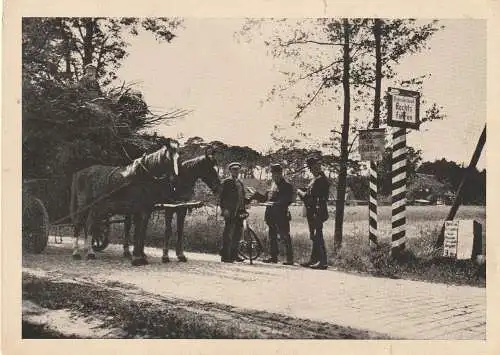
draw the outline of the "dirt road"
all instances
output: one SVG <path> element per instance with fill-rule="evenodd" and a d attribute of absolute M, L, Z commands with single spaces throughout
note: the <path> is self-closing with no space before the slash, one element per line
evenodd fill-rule
<path fill-rule="evenodd" d="M 71 242 L 68 238 L 61 245 L 50 244 L 41 255 L 23 255 L 23 319 L 30 324 L 47 324 L 46 331 L 60 336 L 125 338 L 130 337 L 183 338 L 317 338 L 341 339 L 400 338 L 423 339 L 437 338 L 470 339 L 483 339 L 485 335 L 486 289 L 470 287 L 456 287 L 401 280 L 379 279 L 346 274 L 331 270 L 317 271 L 291 266 L 256 264 L 223 264 L 213 255 L 188 253 L 188 263 L 172 262 L 168 264 L 160 263 L 161 250 L 147 248 L 150 266 L 132 268 L 128 260 L 122 259 L 119 245 L 111 245 L 94 260 L 71 260 Z M 72 330 L 68 333 L 64 323 L 78 321 L 80 331 Z"/>
<path fill-rule="evenodd" d="M 145 267 L 132 268 L 128 260 L 121 258 L 119 246 L 112 245 L 94 261 L 72 261 L 69 240 L 61 245 L 49 245 L 42 255 L 23 255 L 23 337 L 30 338 L 240 338 L 347 339 L 388 339 L 387 335 L 340 326 L 330 323 L 301 319 L 257 309 L 232 306 L 222 294 L 227 294 L 231 298 L 245 296 L 245 288 L 234 289 L 238 283 L 258 277 L 255 265 L 228 265 L 213 261 L 213 255 L 196 255 L 197 258 L 186 263 L 173 262 L 166 265 L 160 263 L 158 249 L 147 249 L 151 264 Z M 216 287 L 221 293 L 222 297 L 214 302 L 208 301 L 203 297 L 203 289 Z M 219 283 L 203 282 L 204 278 L 217 275 L 223 280 Z M 178 294 L 181 285 L 188 288 L 183 294 Z"/>

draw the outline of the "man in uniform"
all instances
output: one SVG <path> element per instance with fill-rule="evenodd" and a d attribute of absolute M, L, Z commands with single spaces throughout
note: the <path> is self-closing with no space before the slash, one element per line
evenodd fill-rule
<path fill-rule="evenodd" d="M 220 196 L 220 204 L 222 216 L 224 217 L 225 223 L 223 234 L 221 257 L 221 261 L 230 263 L 235 261 L 242 262 L 244 259 L 238 256 L 238 248 L 242 232 L 242 220 L 239 216 L 246 212 L 245 203 L 247 202 L 245 198 L 245 189 L 243 184 L 239 178 L 239 173 L 241 168 L 241 164 L 237 162 L 231 162 L 228 167 L 231 176 L 222 181 L 222 188 Z"/>
<path fill-rule="evenodd" d="M 310 233 L 310 237 L 313 243 L 311 255 L 309 261 L 300 265 L 314 269 L 327 269 L 327 256 L 323 233 L 323 224 L 328 218 L 327 202 L 329 194 L 329 189 L 330 183 L 321 169 L 319 157 L 313 156 L 306 160 L 307 166 L 313 175 L 313 179 L 308 186 L 306 191 L 298 189 L 297 193 L 304 202 L 306 209 L 306 215 Z"/>
<path fill-rule="evenodd" d="M 289 265 L 293 265 L 293 251 L 290 233 L 290 214 L 288 208 L 293 201 L 293 188 L 291 184 L 284 179 L 283 174 L 283 170 L 280 164 L 272 164 L 270 168 L 273 181 L 271 187 L 264 195 L 257 192 L 253 193 L 253 199 L 262 202 L 267 202 L 270 204 L 266 207 L 265 216 L 265 221 L 269 228 L 270 250 L 270 258 L 262 260 L 267 263 L 277 263 L 279 251 L 278 242 L 278 234 L 285 245 L 286 251 L 286 261 L 282 264 Z"/>

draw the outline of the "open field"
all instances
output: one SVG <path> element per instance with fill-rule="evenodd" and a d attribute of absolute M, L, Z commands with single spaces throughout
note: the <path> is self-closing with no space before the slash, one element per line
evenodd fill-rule
<path fill-rule="evenodd" d="M 435 230 L 440 228 L 451 206 L 407 206 L 407 238 L 420 238 Z M 368 235 L 368 206 L 346 206 L 344 220 L 344 233 L 347 237 L 351 235 Z M 191 230 L 196 231 L 199 224 L 205 229 L 207 224 L 213 226 L 223 227 L 223 222 L 220 216 L 216 216 L 215 208 L 203 207 L 194 211 L 186 220 L 186 235 Z M 292 237 L 299 237 L 304 234 L 308 235 L 307 221 L 303 214 L 302 206 L 291 206 L 290 211 L 292 215 L 291 227 Z M 485 235 L 486 210 L 484 206 L 461 206 L 455 219 L 475 219 L 483 225 L 483 235 Z M 265 207 L 256 205 L 249 208 L 250 215 L 249 221 L 253 229 L 263 235 L 267 233 L 264 218 Z M 381 238 L 390 238 L 391 228 L 391 206 L 379 207 L 378 225 Z M 335 212 L 334 208 L 330 207 L 330 219 L 324 224 L 325 239 L 333 239 Z M 163 219 L 159 216 L 154 216 L 150 231 L 152 235 L 162 236 L 163 231 Z"/>
<path fill-rule="evenodd" d="M 337 255 L 333 255 L 334 210 L 331 209 L 330 218 L 325 224 L 325 236 L 329 257 L 329 264 L 342 271 L 369 273 L 375 276 L 402 278 L 459 284 L 485 286 L 485 278 L 482 271 L 470 261 L 452 261 L 439 258 L 439 250 L 434 250 L 433 243 L 451 206 L 407 206 L 407 252 L 403 261 L 399 263 L 395 263 L 389 259 L 390 225 L 391 207 L 379 207 L 379 229 L 381 246 L 380 250 L 371 250 L 368 241 L 368 206 L 347 206 L 345 212 L 343 248 Z M 186 219 L 185 234 L 185 250 L 218 254 L 221 244 L 221 238 L 223 227 L 223 219 L 216 215 L 214 208 L 206 206 L 193 211 Z M 311 247 L 306 219 L 302 216 L 302 206 L 291 206 L 292 220 L 291 225 L 292 237 L 296 262 L 308 260 Z M 266 251 L 268 246 L 267 229 L 264 220 L 264 206 L 251 206 L 250 211 L 249 223 L 265 244 Z M 485 231 L 486 211 L 484 206 L 460 206 L 456 219 L 475 219 L 483 225 L 483 252 L 485 255 Z M 162 247 L 163 243 L 164 223 L 163 218 L 161 214 L 154 215 L 150 224 L 148 245 Z M 122 235 L 122 225 L 114 225 L 112 231 L 112 241 L 119 242 Z M 175 246 L 175 237 L 169 243 L 172 250 Z"/>

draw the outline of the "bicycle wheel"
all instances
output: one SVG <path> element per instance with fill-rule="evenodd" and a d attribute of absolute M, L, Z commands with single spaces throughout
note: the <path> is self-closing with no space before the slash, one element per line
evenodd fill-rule
<path fill-rule="evenodd" d="M 243 233 L 243 238 L 239 244 L 238 252 L 241 257 L 245 259 L 254 260 L 258 258 L 263 253 L 263 248 L 262 244 L 260 240 L 252 229 L 248 227 Z"/>
<path fill-rule="evenodd" d="M 23 251 L 28 251 L 34 253 L 41 253 L 45 248 L 48 242 L 49 226 L 49 218 L 48 213 L 43 203 L 40 199 L 30 196 L 26 196 L 23 200 L 22 223 L 22 241 Z"/>

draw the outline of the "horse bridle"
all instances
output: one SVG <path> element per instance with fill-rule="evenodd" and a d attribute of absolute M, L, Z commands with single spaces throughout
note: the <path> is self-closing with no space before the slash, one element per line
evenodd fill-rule
<path fill-rule="evenodd" d="M 176 161 L 176 159 L 172 157 L 172 151 L 169 149 L 175 149 L 172 145 L 173 141 L 169 141 L 167 145 L 169 146 L 165 145 L 167 157 L 168 159 L 173 160 L 174 170 L 175 176 L 179 176 L 179 167 L 178 156 Z M 157 176 L 152 173 L 151 170 L 146 167 L 144 163 L 140 160 L 139 159 L 139 164 L 146 173 L 155 181 L 159 181 L 167 179 L 171 177 L 167 174 L 163 174 L 162 176 Z M 147 154 L 145 153 L 142 155 L 144 156 Z M 176 150 L 179 147 L 175 147 Z M 177 151 L 176 154 L 178 154 Z"/>

